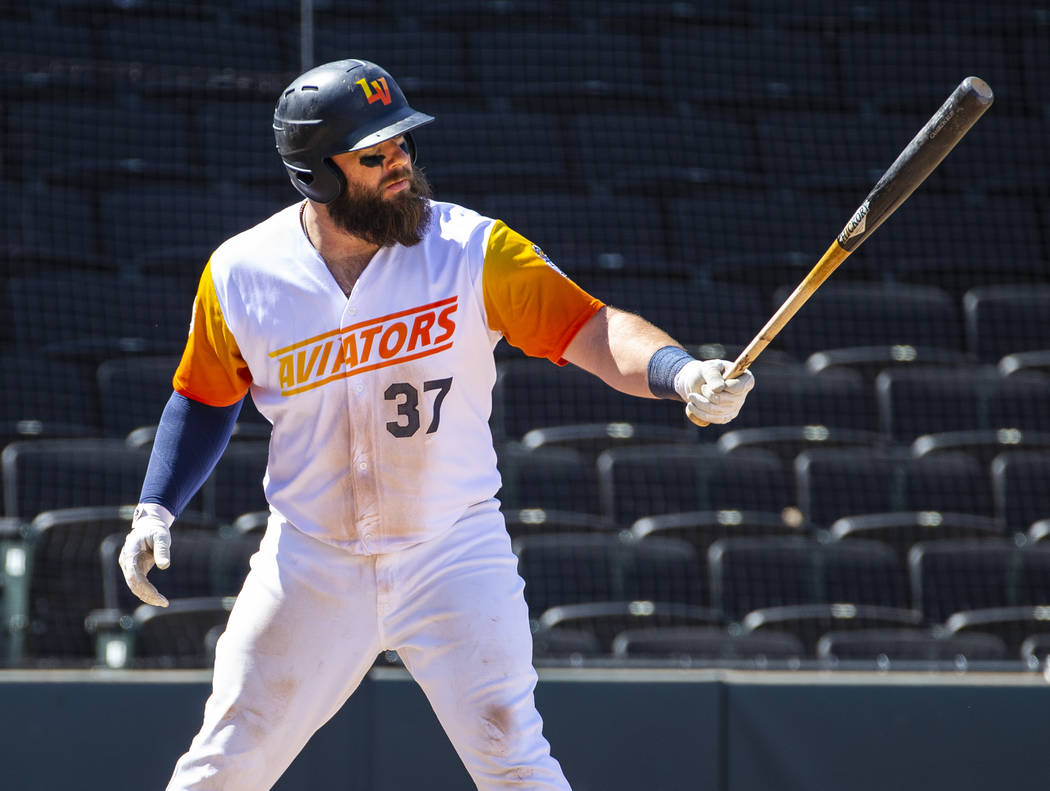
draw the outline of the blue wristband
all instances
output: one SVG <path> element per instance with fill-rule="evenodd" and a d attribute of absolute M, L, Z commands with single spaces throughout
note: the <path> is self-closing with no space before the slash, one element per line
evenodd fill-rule
<path fill-rule="evenodd" d="M 674 381 L 677 374 L 687 363 L 692 362 L 695 358 L 679 347 L 673 346 L 666 346 L 657 350 L 650 359 L 647 371 L 649 389 L 655 397 L 681 400 L 674 388 Z"/>

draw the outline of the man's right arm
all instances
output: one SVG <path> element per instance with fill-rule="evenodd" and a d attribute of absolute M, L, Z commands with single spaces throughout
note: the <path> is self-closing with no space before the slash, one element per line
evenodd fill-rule
<path fill-rule="evenodd" d="M 173 392 L 161 417 L 131 530 L 120 553 L 119 562 L 129 588 L 145 603 L 167 607 L 167 600 L 146 577 L 153 565 L 163 569 L 169 565 L 170 529 L 173 522 L 208 478 L 228 444 L 241 408 L 242 400 L 228 406 L 211 406 Z"/>

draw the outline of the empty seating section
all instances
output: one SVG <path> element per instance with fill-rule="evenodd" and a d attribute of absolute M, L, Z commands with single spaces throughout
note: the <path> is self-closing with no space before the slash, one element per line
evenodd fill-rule
<path fill-rule="evenodd" d="M 734 423 L 697 429 L 676 401 L 627 397 L 574 365 L 557 366 L 500 342 L 490 421 L 502 483 L 501 499 L 533 622 L 538 663 L 633 662 L 696 666 L 901 668 L 919 665 L 1043 668 L 1050 650 L 1050 212 L 1044 177 L 1050 169 L 1050 53 L 1045 10 L 1029 3 L 964 4 L 907 0 L 854 4 L 763 0 L 669 3 L 454 0 L 325 2 L 314 3 L 313 63 L 358 56 L 387 67 L 415 107 L 437 118 L 413 134 L 434 195 L 505 221 L 597 299 L 652 320 L 697 356 L 734 359 L 825 251 L 866 193 L 964 75 L 980 75 L 996 90 L 996 104 L 906 203 L 823 285 L 752 365 L 758 384 Z M 299 3 L 47 1 L 5 5 L 0 88 L 0 295 L 0 365 L 6 373 L 0 405 L 0 603 L 2 664 L 207 667 L 268 515 L 263 489 L 270 426 L 246 398 L 232 442 L 180 521 L 176 564 L 158 580 L 171 608 L 138 607 L 115 563 L 185 340 L 198 277 L 218 244 L 297 200 L 274 149 L 271 125 L 274 97 L 300 71 Z"/>

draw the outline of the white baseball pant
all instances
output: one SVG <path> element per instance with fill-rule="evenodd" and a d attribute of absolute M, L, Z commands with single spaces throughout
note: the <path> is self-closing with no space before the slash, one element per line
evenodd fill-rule
<path fill-rule="evenodd" d="M 342 707 L 382 650 L 396 650 L 425 693 L 440 722 L 479 790 L 569 791 L 569 786 L 542 733 L 542 722 L 532 697 L 537 678 L 531 662 L 532 643 L 522 582 L 496 500 L 473 506 L 456 525 L 442 536 L 397 553 L 373 556 L 354 555 L 305 535 L 284 520 L 272 517 L 216 651 L 212 693 L 206 703 L 202 728 L 176 766 L 166 791 L 260 791 L 271 788 L 316 730 Z M 177 532 L 173 544 L 173 561 L 177 562 Z"/>

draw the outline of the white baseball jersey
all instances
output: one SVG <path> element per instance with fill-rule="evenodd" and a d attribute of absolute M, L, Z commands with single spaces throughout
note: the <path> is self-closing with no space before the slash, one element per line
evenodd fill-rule
<path fill-rule="evenodd" d="M 177 393 L 216 407 L 236 403 L 250 389 L 258 409 L 273 425 L 267 471 L 263 483 L 270 506 L 303 532 L 357 554 L 383 554 L 417 544 L 447 531 L 470 506 L 492 497 L 501 486 L 488 422 L 496 373 L 492 350 L 501 336 L 530 355 L 564 364 L 562 354 L 575 333 L 603 306 L 553 266 L 540 249 L 502 223 L 453 204 L 432 202 L 433 222 L 420 245 L 380 248 L 346 298 L 301 228 L 297 203 L 218 247 L 201 277 L 187 345 L 173 383 Z"/>

